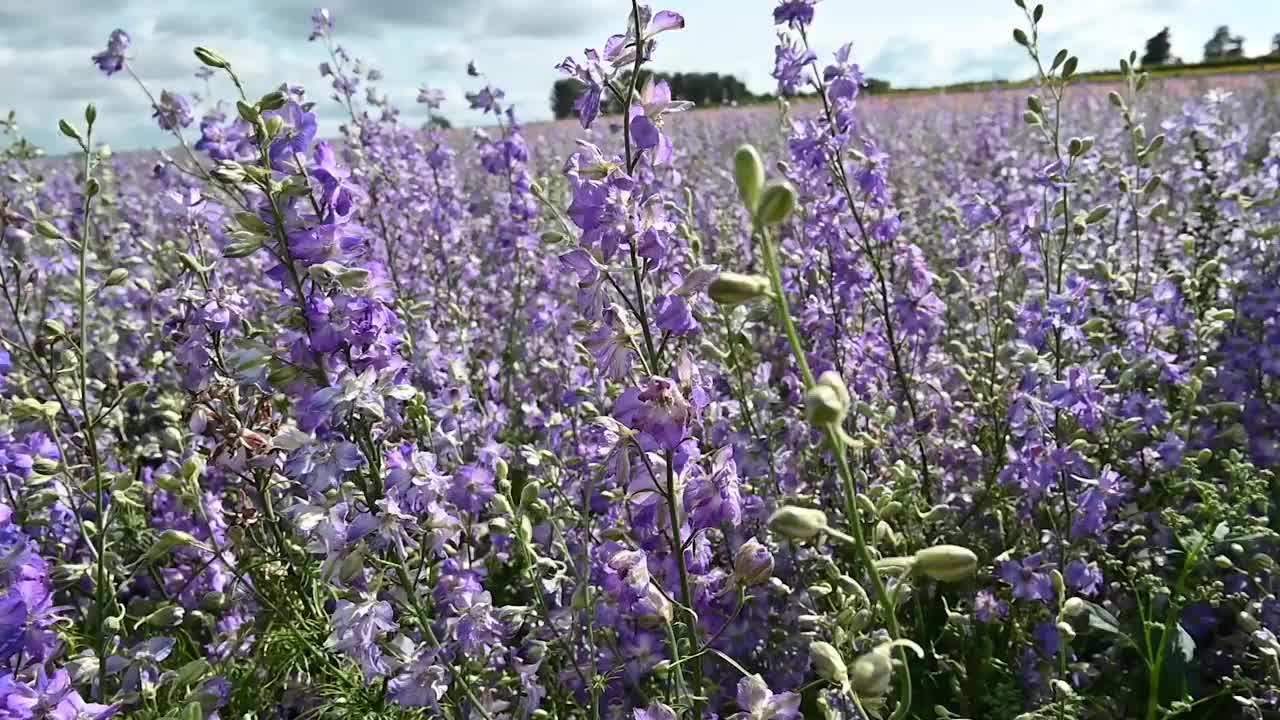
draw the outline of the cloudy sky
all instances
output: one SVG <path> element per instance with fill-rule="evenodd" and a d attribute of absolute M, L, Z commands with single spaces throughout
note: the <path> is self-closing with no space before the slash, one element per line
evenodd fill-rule
<path fill-rule="evenodd" d="M 78 118 L 86 101 L 97 102 L 101 137 L 120 150 L 168 143 L 151 122 L 148 101 L 124 74 L 104 78 L 89 62 L 114 27 L 124 28 L 133 36 L 132 64 L 150 88 L 205 92 L 190 48 L 201 43 L 232 59 L 253 92 L 266 92 L 283 81 L 306 84 L 321 103 L 324 125 L 330 132 L 342 114 L 326 97 L 315 67 L 325 58 L 322 44 L 306 42 L 314 0 L 221 0 L 196 4 L 166 0 L 0 0 L 0 113 L 13 105 L 28 136 L 55 152 L 64 149 L 55 129 L 58 117 Z M 386 76 L 380 85 L 414 119 L 421 117 L 412 99 L 421 83 L 442 89 L 450 96 L 444 113 L 457 124 L 476 122 L 461 95 L 475 84 L 463 71 L 471 59 L 503 89 L 525 120 L 547 118 L 549 87 L 559 75 L 552 67 L 565 56 L 596 46 L 624 27 L 629 0 L 330 0 L 340 43 Z M 812 40 L 821 52 L 853 40 L 856 58 L 868 73 L 905 86 L 1024 76 L 1031 70 L 1010 39 L 1010 28 L 1022 18 L 1010 0 L 919 0 L 894 4 L 877 0 L 821 0 Z M 1110 66 L 1164 26 L 1172 27 L 1175 55 L 1196 61 L 1216 25 L 1227 24 L 1246 37 L 1246 53 L 1263 54 L 1280 28 L 1280 3 L 1275 0 L 1046 0 L 1046 46 L 1066 46 L 1081 57 L 1083 69 Z M 657 57 L 658 70 L 732 72 L 759 93 L 769 89 L 775 36 L 770 15 L 775 0 L 672 0 L 669 7 L 686 15 L 687 29 L 663 36 Z M 217 97 L 228 97 L 232 89 L 219 77 L 210 89 Z"/>

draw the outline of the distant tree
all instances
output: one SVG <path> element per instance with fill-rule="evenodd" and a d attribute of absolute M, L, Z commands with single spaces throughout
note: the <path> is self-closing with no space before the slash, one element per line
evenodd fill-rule
<path fill-rule="evenodd" d="M 584 90 L 583 84 L 574 78 L 565 78 L 556 81 L 553 86 L 551 97 L 551 108 L 555 119 L 563 119 L 573 116 L 575 103 Z"/>
<path fill-rule="evenodd" d="M 443 116 L 435 113 L 431 113 L 424 127 L 428 130 L 447 130 L 452 128 L 451 122 Z"/>
<path fill-rule="evenodd" d="M 1147 40 L 1144 54 L 1141 59 L 1141 64 L 1145 67 L 1158 66 L 1168 64 L 1171 58 L 1171 46 L 1170 27 L 1165 27 L 1162 31 Z"/>
<path fill-rule="evenodd" d="M 1228 25 L 1218 26 L 1214 34 L 1204 47 L 1204 61 L 1215 61 L 1243 57 L 1243 37 L 1231 35 Z"/>
<path fill-rule="evenodd" d="M 874 94 L 888 91 L 891 86 L 889 81 L 871 77 L 864 77 L 864 91 L 869 94 Z"/>
<path fill-rule="evenodd" d="M 1270 56 L 1280 56 L 1280 33 L 1273 36 L 1271 49 Z"/>

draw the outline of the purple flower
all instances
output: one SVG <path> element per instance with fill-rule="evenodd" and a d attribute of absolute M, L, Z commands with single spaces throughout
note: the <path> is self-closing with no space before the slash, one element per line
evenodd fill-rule
<path fill-rule="evenodd" d="M 791 720 L 798 716 L 801 697 L 793 692 L 773 693 L 760 675 L 756 674 L 742 678 L 737 685 L 736 701 L 741 712 L 733 716 L 730 720 Z"/>
<path fill-rule="evenodd" d="M 423 104 L 432 109 L 438 109 L 443 103 L 445 99 L 445 93 L 441 90 L 424 87 L 420 88 L 416 99 L 417 103 Z"/>
<path fill-rule="evenodd" d="M 774 22 L 778 25 L 786 24 L 794 30 L 812 24 L 814 17 L 814 6 L 818 0 L 783 0 L 773 11 Z"/>
<path fill-rule="evenodd" d="M 684 335 L 694 333 L 699 329 L 699 325 L 693 316 L 688 304 L 683 297 L 676 295 L 664 295 L 657 298 L 654 302 L 655 321 L 659 329 L 677 335 Z"/>
<path fill-rule="evenodd" d="M 390 604 L 385 601 L 367 601 L 360 604 L 355 604 L 346 600 L 339 600 L 331 621 L 332 632 L 326 641 L 326 647 L 347 654 L 359 664 L 367 681 L 372 682 L 377 678 L 386 675 L 389 670 L 378 642 L 384 634 L 398 630 Z"/>
<path fill-rule="evenodd" d="M 562 72 L 579 81 L 585 88 L 575 101 L 574 108 L 584 129 L 588 129 L 599 113 L 604 89 L 605 73 L 598 54 L 595 50 L 589 49 L 585 51 L 586 64 L 581 64 L 571 57 L 567 57 L 555 67 Z"/>
<path fill-rule="evenodd" d="M 670 162 L 673 153 L 671 139 L 661 131 L 665 115 L 686 111 L 692 107 L 693 103 L 686 101 L 673 101 L 668 83 L 663 80 L 654 81 L 652 76 L 640 92 L 640 102 L 632 105 L 630 109 L 632 137 L 638 148 L 655 151 L 653 160 L 656 165 Z"/>
<path fill-rule="evenodd" d="M 159 102 L 153 107 L 153 116 L 162 130 L 171 131 L 187 127 L 191 124 L 194 118 L 193 112 L 190 102 L 182 95 L 165 90 L 161 92 Z"/>
<path fill-rule="evenodd" d="M 325 8 L 315 8 L 311 14 L 312 31 L 308 39 L 309 41 L 313 41 L 319 38 L 327 36 L 333 28 L 333 22 L 331 14 L 329 10 Z"/>
<path fill-rule="evenodd" d="M 1036 553 L 1024 559 L 1021 563 L 1014 561 L 1001 562 L 996 572 L 998 577 L 1013 588 L 1013 597 L 1017 599 L 1035 600 L 1047 603 L 1053 600 L 1055 596 L 1053 582 L 1049 574 L 1040 570 L 1042 558 L 1040 553 Z"/>
<path fill-rule="evenodd" d="M 629 427 L 649 437 L 660 449 L 675 450 L 685 438 L 692 419 L 692 407 L 684 398 L 675 382 L 667 378 L 652 377 L 643 388 L 628 388 L 616 401 L 613 411 L 613 416 Z"/>
<path fill-rule="evenodd" d="M 725 446 L 714 454 L 711 474 L 701 474 L 686 484 L 683 496 L 684 505 L 691 527 L 696 530 L 714 527 L 726 523 L 736 527 L 742 520 L 742 503 L 739 480 L 731 446 Z"/>
<path fill-rule="evenodd" d="M 637 47 L 643 47 L 642 60 L 649 60 L 656 45 L 655 36 L 663 32 L 685 28 L 685 20 L 679 13 L 664 10 L 654 14 L 649 5 L 639 3 L 637 12 L 628 13 L 628 26 L 625 34 L 611 36 L 604 44 L 603 59 L 617 68 L 634 63 Z M 641 31 L 637 32 L 637 14 Z"/>
<path fill-rule="evenodd" d="M 778 83 L 779 94 L 788 96 L 796 94 L 801 85 L 812 80 L 806 74 L 811 63 L 816 60 L 816 54 L 804 46 L 796 39 L 784 33 L 780 33 L 778 44 L 775 48 L 775 64 L 772 76 Z"/>
<path fill-rule="evenodd" d="M 990 623 L 995 622 L 1007 616 L 1009 608 L 1007 603 L 999 599 L 995 592 L 985 588 L 976 594 L 974 605 L 975 616 L 981 623 Z"/>
<path fill-rule="evenodd" d="M 488 467 L 473 464 L 460 467 L 453 477 L 453 485 L 447 498 L 460 509 L 476 514 L 485 510 L 496 494 L 495 476 Z"/>
<path fill-rule="evenodd" d="M 121 29 L 116 29 L 110 34 L 106 49 L 92 57 L 93 61 L 102 72 L 109 76 L 123 69 L 126 62 L 125 54 L 129 49 L 131 42 L 130 35 Z"/>
<path fill-rule="evenodd" d="M 496 115 L 500 114 L 502 110 L 500 102 L 505 96 L 504 91 L 487 86 L 484 86 L 479 92 L 465 94 L 466 99 L 470 102 L 470 108 L 480 110 L 484 113 L 492 113 Z"/>
<path fill-rule="evenodd" d="M 1064 580 L 1068 586 L 1089 597 L 1096 596 L 1103 586 L 1103 575 L 1097 564 L 1078 559 L 1071 562 L 1067 567 L 1064 573 Z"/>

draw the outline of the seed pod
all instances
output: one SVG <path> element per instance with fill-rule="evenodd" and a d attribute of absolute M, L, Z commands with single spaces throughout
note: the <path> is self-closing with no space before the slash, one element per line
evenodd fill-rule
<path fill-rule="evenodd" d="M 811 539 L 827 527 L 827 520 L 824 513 L 820 510 L 793 506 L 783 506 L 773 513 L 769 520 L 769 526 L 771 530 L 790 539 L 797 540 L 804 540 Z"/>
<path fill-rule="evenodd" d="M 757 219 L 762 225 L 777 225 L 787 220 L 793 211 L 796 203 L 796 193 L 793 187 L 789 182 L 774 182 L 764 189 L 758 208 Z"/>
<path fill-rule="evenodd" d="M 764 166 L 760 155 L 754 146 L 745 143 L 736 150 L 734 157 L 734 175 L 739 195 L 748 211 L 754 215 L 759 204 L 764 184 Z"/>
<path fill-rule="evenodd" d="M 722 272 L 709 284 L 707 292 L 711 300 L 718 304 L 730 307 L 744 303 L 767 293 L 769 289 L 769 279 L 756 275 L 748 275 L 730 272 Z"/>
<path fill-rule="evenodd" d="M 815 672 L 822 678 L 843 688 L 849 685 L 848 670 L 838 650 L 829 643 L 822 641 L 813 641 L 809 647 L 809 657 Z"/>
<path fill-rule="evenodd" d="M 972 576 L 977 568 L 977 555 L 966 547 L 951 545 L 938 545 L 918 551 L 915 555 L 916 567 L 927 576 L 941 582 L 960 582 Z"/>

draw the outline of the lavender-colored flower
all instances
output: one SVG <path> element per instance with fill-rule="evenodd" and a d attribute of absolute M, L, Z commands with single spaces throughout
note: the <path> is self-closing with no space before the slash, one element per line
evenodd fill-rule
<path fill-rule="evenodd" d="M 1068 564 L 1064 573 L 1064 579 L 1067 585 L 1086 596 L 1096 596 L 1103 586 L 1103 575 L 1095 562 L 1088 562 L 1077 559 Z"/>
<path fill-rule="evenodd" d="M 496 494 L 495 476 L 487 466 L 471 464 L 462 467 L 454 474 L 452 487 L 449 493 L 449 500 L 460 509 L 475 514 L 482 513 Z"/>
<path fill-rule="evenodd" d="M 1013 589 L 1013 597 L 1017 599 L 1034 600 L 1047 603 L 1055 599 L 1055 592 L 1052 579 L 1048 573 L 1041 570 L 1042 558 L 1040 553 L 1035 553 L 1020 561 L 1006 561 L 999 564 L 996 575 Z"/>
<path fill-rule="evenodd" d="M 188 99 L 182 95 L 165 90 L 161 92 L 160 99 L 153 109 L 153 116 L 162 130 L 172 131 L 190 126 L 194 118 L 192 107 Z"/>
<path fill-rule="evenodd" d="M 974 603 L 975 616 L 979 622 L 986 623 L 996 622 L 1006 617 L 1009 611 L 1008 604 L 999 598 L 994 591 L 987 589 L 979 591 L 976 595 Z"/>
<path fill-rule="evenodd" d="M 633 710 L 633 720 L 678 720 L 677 714 L 670 706 L 658 701 L 654 701 L 646 708 Z"/>
<path fill-rule="evenodd" d="M 390 604 L 385 601 L 368 600 L 358 604 L 340 599 L 331 619 L 332 632 L 326 641 L 326 647 L 346 654 L 359 664 L 367 681 L 371 682 L 388 673 L 389 669 L 378 642 L 382 636 L 397 629 Z"/>
<path fill-rule="evenodd" d="M 633 387 L 624 391 L 615 404 L 612 415 L 624 424 L 648 437 L 661 449 L 675 450 L 685 438 L 692 420 L 692 407 L 681 393 L 676 383 L 668 378 L 651 377 L 643 387 Z"/>
<path fill-rule="evenodd" d="M 106 48 L 103 52 L 93 55 L 92 60 L 102 72 L 109 76 L 123 69 L 126 62 L 125 54 L 131 45 L 131 39 L 128 33 L 120 29 L 116 29 L 110 34 Z"/>
<path fill-rule="evenodd" d="M 774 8 L 773 15 L 775 24 L 785 24 L 794 29 L 802 28 L 812 24 L 814 17 L 814 6 L 818 0 L 782 0 L 778 6 Z"/>
<path fill-rule="evenodd" d="M 326 8 L 315 8 L 311 15 L 312 30 L 308 40 L 313 41 L 319 38 L 328 36 L 333 28 L 333 20 L 330 11 Z"/>
<path fill-rule="evenodd" d="M 637 48 L 643 48 L 642 60 L 650 60 L 656 44 L 655 36 L 663 32 L 685 28 L 685 20 L 679 13 L 666 10 L 660 11 L 655 14 L 648 4 L 638 4 L 637 11 L 628 13 L 628 24 L 626 33 L 612 36 L 606 41 L 603 51 L 603 60 L 615 67 L 627 66 L 635 61 Z M 639 22 L 637 27 L 637 14 Z"/>
<path fill-rule="evenodd" d="M 687 483 L 683 495 L 684 505 L 691 527 L 696 530 L 727 524 L 737 526 L 742 520 L 742 505 L 739 479 L 731 445 L 717 451 L 713 457 L 711 473 L 698 475 Z"/>
<path fill-rule="evenodd" d="M 424 86 L 419 89 L 416 100 L 417 103 L 426 105 L 430 109 L 438 109 L 443 103 L 445 99 L 445 92 L 439 89 L 434 89 Z"/>
<path fill-rule="evenodd" d="M 801 697 L 793 692 L 773 693 L 760 675 L 756 674 L 742 678 L 737 685 L 736 701 L 741 711 L 730 720 L 791 720 L 798 716 Z"/>
<path fill-rule="evenodd" d="M 811 65 L 816 59 L 816 54 L 802 44 L 795 38 L 784 33 L 779 35 L 779 41 L 775 49 L 775 64 L 771 75 L 778 83 L 778 92 L 786 97 L 796 94 L 802 85 L 813 80 L 807 74 Z"/>
<path fill-rule="evenodd" d="M 673 153 L 670 137 L 662 132 L 665 115 L 687 111 L 694 105 L 690 102 L 673 100 L 668 82 L 662 80 L 655 81 L 651 78 L 642 89 L 639 103 L 633 104 L 630 109 L 632 138 L 640 149 L 653 150 L 655 165 L 670 162 Z"/>

